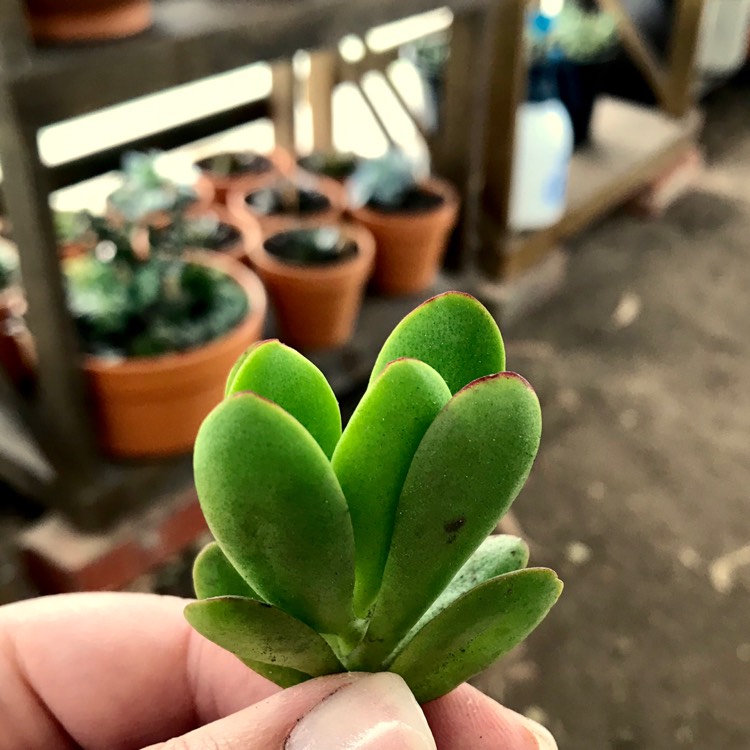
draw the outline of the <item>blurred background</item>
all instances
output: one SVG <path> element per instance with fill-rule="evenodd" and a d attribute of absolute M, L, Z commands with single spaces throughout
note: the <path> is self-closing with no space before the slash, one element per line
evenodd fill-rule
<path fill-rule="evenodd" d="M 541 450 L 528 484 L 499 529 L 528 539 L 533 563 L 555 568 L 567 585 L 558 606 L 528 641 L 474 681 L 487 693 L 550 727 L 562 749 L 750 748 L 750 462 L 747 449 L 750 432 L 750 263 L 750 0 L 457 0 L 446 5 L 428 0 L 244 0 L 4 0 L 0 7 L 0 603 L 65 591 L 119 589 L 192 596 L 191 562 L 208 537 L 192 484 L 191 449 L 200 421 L 221 398 L 228 367 L 253 340 L 274 336 L 305 352 L 328 376 L 347 419 L 364 390 L 379 347 L 404 314 L 435 293 L 458 288 L 478 296 L 502 325 L 510 368 L 526 376 L 541 397 L 545 426 Z"/>

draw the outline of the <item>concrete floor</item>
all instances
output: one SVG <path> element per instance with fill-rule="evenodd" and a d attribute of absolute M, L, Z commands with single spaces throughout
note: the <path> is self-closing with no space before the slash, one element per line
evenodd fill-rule
<path fill-rule="evenodd" d="M 736 750 L 750 748 L 750 389 L 750 86 L 738 84 L 715 94 L 707 103 L 706 153 L 709 166 L 697 185 L 656 222 L 615 215 L 573 243 L 568 285 L 553 303 L 505 331 L 509 344 L 509 367 L 523 373 L 540 392 L 545 420 L 543 447 L 529 483 L 515 506 L 517 517 L 532 545 L 532 562 L 556 568 L 567 585 L 560 603 L 524 647 L 484 675 L 478 684 L 507 703 L 546 722 L 558 739 L 560 750 L 670 750 L 677 748 Z"/>

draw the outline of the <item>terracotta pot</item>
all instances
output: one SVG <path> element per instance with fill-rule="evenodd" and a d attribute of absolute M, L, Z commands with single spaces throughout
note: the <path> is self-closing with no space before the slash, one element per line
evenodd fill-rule
<path fill-rule="evenodd" d="M 206 211 L 214 203 L 214 189 L 210 183 L 199 179 L 192 187 L 197 196 L 197 200 L 189 206 L 186 212 L 186 216 L 195 216 Z M 141 225 L 162 228 L 169 225 L 173 219 L 170 211 L 155 211 L 142 218 L 138 223 Z M 114 225 L 123 225 L 127 220 L 112 203 L 108 196 L 106 206 L 106 216 Z"/>
<path fill-rule="evenodd" d="M 94 248 L 94 244 L 83 240 L 75 240 L 77 241 L 66 242 L 58 245 L 58 250 L 59 256 L 63 259 L 67 259 L 79 257 L 88 253 Z"/>
<path fill-rule="evenodd" d="M 13 286 L 0 291 L 0 366 L 8 380 L 23 392 L 29 389 L 36 378 L 36 350 L 34 340 L 23 319 L 28 307 L 21 287 Z"/>
<path fill-rule="evenodd" d="M 304 189 L 320 193 L 328 199 L 328 206 L 323 210 L 303 215 L 297 214 L 262 214 L 256 211 L 246 202 L 246 198 L 254 192 L 234 191 L 228 195 L 227 206 L 235 220 L 241 225 L 257 223 L 266 236 L 297 228 L 335 224 L 341 220 L 345 207 L 345 190 L 336 182 L 326 178 L 314 178 L 308 175 L 296 184 Z"/>
<path fill-rule="evenodd" d="M 235 328 L 221 337 L 197 349 L 154 357 L 133 358 L 118 362 L 92 356 L 85 357 L 84 366 L 94 398 L 97 402 L 101 443 L 109 455 L 128 458 L 180 454 L 191 450 L 200 425 L 211 409 L 222 400 L 227 374 L 241 353 L 261 336 L 266 312 L 266 297 L 264 288 L 255 274 L 232 258 L 219 254 L 197 252 L 188 257 L 195 262 L 218 269 L 228 274 L 244 288 L 250 301 L 250 309 L 245 319 Z"/>
<path fill-rule="evenodd" d="M 399 212 L 389 213 L 366 207 L 349 210 L 352 218 L 369 229 L 375 237 L 377 249 L 374 282 L 379 291 L 387 295 L 413 294 L 425 291 L 434 283 L 443 259 L 449 235 L 457 219 L 459 200 L 457 193 L 449 183 L 434 177 L 421 184 L 423 188 L 442 197 L 442 203 L 433 209 L 421 212 Z"/>
<path fill-rule="evenodd" d="M 346 237 L 357 243 L 358 252 L 354 257 L 326 266 L 307 267 L 282 261 L 267 252 L 263 243 L 257 243 L 251 253 L 251 259 L 264 283 L 273 302 L 282 340 L 289 345 L 303 349 L 321 349 L 339 346 L 347 342 L 353 334 L 367 283 L 374 263 L 375 243 L 371 234 L 364 228 L 346 224 L 337 226 Z"/>
<path fill-rule="evenodd" d="M 259 240 L 260 234 L 260 229 L 256 227 L 256 233 L 252 232 L 250 228 L 243 228 L 237 223 L 225 207 L 216 204 L 207 209 L 203 208 L 199 211 L 191 212 L 190 218 L 201 218 L 201 216 L 212 216 L 218 218 L 220 222 L 229 225 L 237 231 L 237 240 L 218 251 L 205 248 L 191 247 L 186 250 L 191 253 L 196 251 L 231 257 L 249 266 L 250 262 L 249 256 L 251 248 L 255 246 Z"/>
<path fill-rule="evenodd" d="M 242 174 L 227 176 L 216 174 L 200 165 L 205 159 L 198 160 L 194 165 L 201 170 L 201 180 L 209 183 L 213 188 L 215 195 L 214 201 L 226 206 L 229 193 L 236 192 L 247 194 L 274 181 L 282 174 L 289 175 L 294 171 L 294 161 L 291 155 L 285 149 L 276 148 L 270 153 L 264 156 L 270 161 L 270 168 L 263 172 L 251 172 Z"/>
<path fill-rule="evenodd" d="M 38 41 L 47 42 L 63 41 L 68 42 L 114 39 L 135 35 L 149 28 L 152 22 L 152 0 L 27 0 L 26 4 L 33 37 Z"/>

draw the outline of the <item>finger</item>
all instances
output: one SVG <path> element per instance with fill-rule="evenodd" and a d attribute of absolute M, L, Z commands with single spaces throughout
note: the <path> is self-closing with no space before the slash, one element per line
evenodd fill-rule
<path fill-rule="evenodd" d="M 159 741 L 231 714 L 278 691 L 277 687 L 244 666 L 237 658 L 196 634 L 182 616 L 186 600 L 148 595 L 101 593 L 47 597 L 0 608 L 0 672 L 3 676 L 0 706 L 0 749 L 20 747 L 65 747 L 66 737 L 81 748 L 131 748 Z M 14 742 L 16 736 L 27 740 Z"/>
<path fill-rule="evenodd" d="M 436 740 L 438 750 L 557 750 L 557 744 L 547 729 L 525 717 L 502 706 L 469 685 L 463 685 L 445 696 L 427 704 L 423 708 Z"/>
<path fill-rule="evenodd" d="M 422 711 L 403 680 L 394 673 L 374 674 L 344 674 L 316 679 L 285 691 L 236 714 L 183 736 L 145 750 L 201 750 L 220 747 L 224 750 L 344 750 L 435 750 L 435 744 Z"/>

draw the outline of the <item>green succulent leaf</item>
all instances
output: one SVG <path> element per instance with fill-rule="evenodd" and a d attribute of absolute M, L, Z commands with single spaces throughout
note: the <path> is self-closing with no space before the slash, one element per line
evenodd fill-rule
<path fill-rule="evenodd" d="M 525 541 L 519 537 L 508 535 L 495 535 L 487 538 L 477 549 L 410 632 L 415 633 L 462 595 L 489 579 L 525 568 L 529 559 L 529 548 Z"/>
<path fill-rule="evenodd" d="M 387 339 L 378 357 L 371 376 L 371 383 L 379 376 L 389 362 L 404 357 L 418 359 L 430 365 L 441 375 L 453 394 L 471 382 L 482 377 L 501 372 L 505 369 L 505 354 L 503 340 L 494 319 L 478 300 L 466 293 L 450 292 L 432 298 L 421 305 L 403 319 Z"/>
<path fill-rule="evenodd" d="M 204 547 L 195 559 L 193 570 L 193 580 L 196 596 L 201 599 L 223 596 L 239 596 L 259 600 L 263 599 L 249 585 L 235 569 L 226 557 L 216 542 L 211 542 Z"/>
<path fill-rule="evenodd" d="M 241 597 L 227 596 L 199 601 L 188 604 L 185 609 L 185 616 L 192 626 L 203 636 L 234 654 L 246 663 L 263 664 L 284 670 L 280 676 L 286 675 L 286 670 L 293 670 L 304 675 L 319 676 L 342 671 L 342 665 L 324 639 L 308 626 L 281 610 L 268 604 Z"/>
<path fill-rule="evenodd" d="M 380 591 L 366 636 L 353 656 L 355 665 L 368 669 L 376 669 L 436 599 L 475 550 L 490 533 L 522 488 L 535 458 L 541 436 L 541 415 L 537 396 L 524 379 L 511 373 L 502 373 L 477 380 L 453 397 L 431 425 L 415 454 L 400 497 L 391 545 Z"/>
<path fill-rule="evenodd" d="M 350 632 L 354 578 L 354 555 L 353 532 L 347 504 L 329 460 L 307 430 L 297 420 L 278 405 L 250 392 L 233 396 L 219 404 L 205 420 L 197 436 L 194 453 L 194 470 L 196 487 L 208 525 L 232 565 L 261 597 L 324 634 L 340 634 Z"/>
<path fill-rule="evenodd" d="M 557 600 L 562 590 L 562 583 L 552 570 L 537 568 L 508 573 L 481 584 L 462 596 L 423 627 L 398 655 L 388 669 L 404 677 L 420 704 L 443 695 L 484 669 L 523 640 L 542 620 Z"/>
<path fill-rule="evenodd" d="M 323 373 L 301 354 L 276 340 L 268 340 L 250 348 L 237 363 L 231 373 L 226 388 L 226 396 L 245 391 L 251 391 L 277 404 L 294 417 L 307 429 L 330 459 L 342 432 L 341 418 L 337 400 Z"/>
<path fill-rule="evenodd" d="M 368 390 L 352 416 L 333 455 L 332 464 L 348 503 L 354 531 L 356 565 L 354 607 L 357 616 L 366 616 L 377 594 L 388 554 L 398 500 L 413 457 L 426 431 L 452 395 L 439 374 L 427 364 L 414 359 L 401 359 L 389 364 Z"/>

